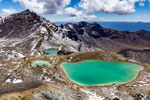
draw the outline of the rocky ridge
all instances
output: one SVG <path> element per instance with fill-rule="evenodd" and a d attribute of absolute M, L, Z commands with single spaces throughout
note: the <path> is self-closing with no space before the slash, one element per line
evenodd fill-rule
<path fill-rule="evenodd" d="M 18 87 L 22 93 L 16 93 L 9 95 L 9 94 L 2 96 L 2 100 L 6 98 L 23 99 L 44 99 L 42 100 L 48 99 L 53 100 L 57 99 L 74 100 L 81 100 L 94 97 L 98 99 L 106 99 L 106 100 L 118 98 L 126 98 L 123 96 L 127 95 L 126 97 L 131 100 L 135 98 L 149 98 L 148 94 L 149 92 L 149 70 L 145 71 L 143 75 L 135 82 L 123 85 L 115 85 L 103 87 L 84 88 L 77 85 L 69 81 L 63 73 L 59 65 L 60 62 L 65 61 L 73 61 L 71 60 L 79 61 L 79 59 L 83 57 L 85 59 L 83 55 L 88 56 L 89 58 L 93 57 L 93 59 L 97 57 L 99 59 L 109 60 L 111 58 L 114 62 L 116 58 L 118 62 L 119 61 L 126 61 L 127 59 L 119 55 L 113 54 L 112 52 L 122 54 L 126 57 L 133 58 L 127 60 L 130 62 L 137 63 L 150 63 L 148 60 L 142 59 L 146 57 L 149 59 L 148 52 L 149 54 L 150 40 L 150 32 L 142 30 L 135 32 L 130 32 L 120 31 L 109 29 L 104 28 L 100 25 L 96 23 L 80 22 L 76 24 L 69 23 L 64 25 L 58 26 L 45 19 L 41 17 L 35 13 L 28 10 L 26 10 L 20 13 L 14 14 L 4 18 L 1 18 L 0 25 L 0 85 L 1 85 L 0 89 L 6 88 L 12 86 L 26 86 L 30 86 L 29 90 L 25 87 L 22 88 Z M 50 48 L 54 48 L 61 51 L 62 53 L 67 52 L 77 52 L 70 55 L 56 55 L 58 56 L 45 55 L 43 51 Z M 32 67 L 31 63 L 36 60 L 44 60 L 49 61 L 52 65 L 52 67 Z M 1 93 L 3 94 L 11 92 L 16 92 L 15 88 L 10 88 L 10 91 L 3 91 Z M 31 86 L 32 81 L 39 85 L 35 86 L 32 84 Z M 101 52 L 95 53 L 90 51 L 96 51 L 98 50 Z M 83 52 L 81 56 L 79 52 Z M 135 93 L 134 89 L 138 89 Z M 105 51 L 112 51 L 109 53 Z M 104 57 L 100 58 L 102 54 Z M 79 53 L 78 57 L 76 54 Z M 142 94 L 140 94 L 142 90 Z M 33 88 L 38 87 L 35 89 Z M 147 88 L 147 90 L 144 89 Z"/>

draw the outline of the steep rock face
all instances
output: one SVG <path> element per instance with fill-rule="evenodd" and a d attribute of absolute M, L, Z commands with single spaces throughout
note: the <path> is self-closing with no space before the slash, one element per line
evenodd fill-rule
<path fill-rule="evenodd" d="M 99 48 L 103 50 L 117 52 L 123 55 L 125 55 L 123 51 L 127 49 L 131 49 L 141 51 L 139 52 L 128 52 L 128 55 L 125 57 L 128 57 L 132 59 L 134 59 L 138 61 L 146 63 L 150 63 L 147 59 L 150 59 L 150 57 L 146 55 L 149 54 L 144 50 L 146 49 L 150 50 L 150 32 L 148 31 L 142 30 L 134 32 L 123 31 L 119 31 L 111 29 L 104 28 L 99 25 L 100 24 L 95 23 L 79 22 L 81 23 L 73 24 L 69 23 L 62 26 L 68 30 L 69 34 L 71 34 L 71 39 L 76 39 L 76 41 L 81 41 L 82 43 L 87 45 L 93 47 L 93 46 Z"/>
<path fill-rule="evenodd" d="M 3 18 L 3 20 L 0 24 L 0 49 L 1 47 L 0 58 L 1 58 L 5 57 L 6 59 L 10 57 L 10 56 L 13 58 L 33 56 L 40 55 L 42 54 L 44 50 L 51 48 L 61 49 L 62 47 L 66 49 L 64 50 L 70 51 L 77 52 L 79 49 L 79 46 L 81 51 L 86 51 L 94 49 L 92 48 L 88 48 L 83 44 L 82 46 L 81 43 L 79 41 L 75 41 L 70 38 L 75 36 L 69 33 L 67 29 L 63 29 L 60 27 L 56 25 L 51 23 L 47 20 L 39 16 L 35 13 L 28 10 L 23 11 L 23 12 L 11 15 L 7 17 Z"/>
<path fill-rule="evenodd" d="M 90 36 L 96 39 L 104 35 L 103 27 L 96 23 L 90 23 L 84 22 L 80 22 L 77 24 L 73 24 L 69 23 L 64 25 L 65 28 L 70 30 L 70 34 L 75 34 L 84 35 L 82 34 L 86 33 Z"/>
<path fill-rule="evenodd" d="M 105 46 L 105 47 L 110 44 L 114 46 L 114 48 L 119 45 L 123 47 L 133 47 L 133 45 L 138 46 L 146 47 L 150 47 L 150 32 L 148 31 L 144 31 L 144 30 L 133 32 L 123 31 L 119 31 L 111 29 L 104 28 L 98 24 L 97 23 L 93 23 L 82 22 L 75 24 L 73 24 L 69 23 L 64 25 L 64 28 L 68 29 L 70 34 L 73 34 L 76 39 L 77 40 L 90 44 L 91 43 L 99 48 L 100 48 L 105 45 L 101 44 L 104 43 L 108 43 Z M 72 36 L 71 38 L 73 38 Z M 90 40 L 90 43 L 89 42 Z"/>
<path fill-rule="evenodd" d="M 23 12 L 11 15 L 5 18 L 4 19 L 2 23 L 0 25 L 1 32 L 0 33 L 0 38 L 24 38 L 24 36 L 26 36 L 30 34 L 30 32 L 34 31 L 31 29 L 34 27 L 38 27 L 42 22 L 42 18 L 35 13 L 33 12 L 28 11 L 30 10 L 26 10 L 24 11 Z"/>
<path fill-rule="evenodd" d="M 0 23 L 2 19 L 2 18 L 0 15 Z"/>
<path fill-rule="evenodd" d="M 142 30 L 134 32 L 122 31 L 118 31 L 110 29 L 104 29 L 105 34 L 108 34 L 108 37 L 111 39 L 119 39 L 128 40 L 132 42 L 142 40 L 149 41 L 150 39 L 150 35 L 149 37 L 150 33 L 149 31 Z"/>
<path fill-rule="evenodd" d="M 2 22 L 1 20 L 0 29 L 0 38 L 7 39 L 9 38 L 14 39 L 14 38 L 23 39 L 28 43 L 30 43 L 31 44 L 27 46 L 31 49 L 31 47 L 35 46 L 36 49 L 40 48 L 41 50 L 52 47 L 56 46 L 57 47 L 63 45 L 70 49 L 69 50 L 77 51 L 79 46 L 85 49 L 86 50 L 90 50 L 89 46 L 96 49 L 97 48 L 105 50 L 113 51 L 117 51 L 117 52 L 121 49 L 128 48 L 133 47 L 131 48 L 139 47 L 141 48 L 150 47 L 150 32 L 142 30 L 140 31 L 134 32 L 120 31 L 104 28 L 100 25 L 96 23 L 78 22 L 80 23 L 74 24 L 70 23 L 66 24 L 65 25 L 60 27 L 56 25 L 52 24 L 47 20 L 39 16 L 35 13 L 28 10 L 23 11 L 23 12 L 11 15 L 5 18 L 0 18 L 4 20 Z M 21 42 L 20 45 L 22 45 Z"/>
<path fill-rule="evenodd" d="M 5 17 L 0 16 L 0 24 L 4 21 Z"/>
<path fill-rule="evenodd" d="M 100 50 L 100 49 L 109 51 L 118 52 L 123 49 L 129 48 L 134 49 L 141 49 L 150 48 L 150 32 L 142 30 L 140 31 L 134 32 L 120 31 L 104 28 L 100 25 L 96 23 L 79 22 L 79 23 L 74 24 L 70 23 L 60 26 L 58 26 L 49 22 L 49 21 L 39 16 L 35 13 L 28 10 L 23 11 L 23 12 L 11 15 L 2 19 L 0 25 L 0 34 L 1 42 L 0 40 L 2 55 L 1 53 L 2 57 L 8 56 L 8 54 L 3 52 L 8 49 L 10 55 L 12 55 L 12 50 L 18 55 L 27 56 L 31 56 L 38 55 L 42 54 L 45 49 L 54 48 L 61 49 L 59 48 L 63 47 L 69 51 L 77 52 L 80 51 L 85 51 Z"/>

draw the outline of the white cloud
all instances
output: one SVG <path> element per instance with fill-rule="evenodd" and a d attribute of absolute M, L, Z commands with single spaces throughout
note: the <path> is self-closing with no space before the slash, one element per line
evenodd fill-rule
<path fill-rule="evenodd" d="M 80 16 L 70 17 L 69 20 L 76 21 L 89 21 L 93 20 L 97 18 L 95 15 L 84 15 Z"/>
<path fill-rule="evenodd" d="M 22 6 L 26 9 L 29 9 L 37 13 L 45 13 L 46 11 L 44 8 L 44 2 L 39 2 L 36 0 L 18 0 L 19 1 L 21 6 Z M 16 0 L 15 0 L 15 1 L 16 1 Z"/>
<path fill-rule="evenodd" d="M 1 3 L 3 1 L 1 0 L 0 0 Z"/>
<path fill-rule="evenodd" d="M 140 0 L 141 2 L 145 2 L 147 0 Z"/>
<path fill-rule="evenodd" d="M 12 8 L 7 8 L 9 9 L 2 9 L 3 16 L 4 14 L 5 16 L 8 15 L 13 14 L 18 12 L 16 10 Z"/>
<path fill-rule="evenodd" d="M 67 20 L 92 20 L 97 18 L 94 14 L 93 16 L 93 12 L 101 12 L 110 13 L 123 14 L 127 14 L 132 13 L 136 11 L 135 7 L 135 3 L 138 2 L 140 6 L 144 6 L 144 4 L 146 0 L 80 0 L 80 3 L 74 7 L 65 7 L 71 3 L 71 0 L 12 0 L 15 2 L 19 2 L 21 6 L 25 8 L 26 9 L 30 9 L 30 10 L 35 12 L 39 14 L 66 14 L 70 15 L 70 18 Z M 103 18 L 99 20 L 104 20 Z M 149 1 L 150 3 L 150 0 Z"/>
<path fill-rule="evenodd" d="M 141 0 L 81 0 L 80 5 L 79 3 L 79 7 L 83 8 L 84 9 L 88 12 L 92 12 L 96 11 L 100 12 L 113 13 L 122 14 L 126 14 L 135 12 L 135 3 Z"/>
<path fill-rule="evenodd" d="M 70 20 L 78 21 L 85 20 L 91 20 L 96 19 L 96 16 L 94 15 L 89 15 L 82 11 L 83 10 L 78 10 L 75 8 L 69 7 L 65 9 L 65 13 L 70 15 L 69 21 Z"/>
<path fill-rule="evenodd" d="M 13 2 L 17 2 L 19 0 L 13 0 Z"/>
<path fill-rule="evenodd" d="M 78 16 L 82 16 L 83 14 L 83 13 L 80 9 L 80 11 L 74 8 L 70 7 L 69 7 L 65 9 L 65 12 L 71 16 L 73 17 Z"/>
<path fill-rule="evenodd" d="M 42 14 L 55 14 L 59 12 L 60 13 L 62 9 L 66 6 L 70 4 L 71 0 L 13 0 L 14 2 L 18 2 L 16 1 L 20 2 L 20 5 L 25 8 L 28 9 L 29 9 L 37 13 Z"/>
<path fill-rule="evenodd" d="M 139 6 L 143 7 L 145 5 L 145 1 L 147 0 L 139 0 Z"/>
<path fill-rule="evenodd" d="M 145 5 L 142 1 L 140 4 L 139 2 L 139 6 L 143 7 Z"/>

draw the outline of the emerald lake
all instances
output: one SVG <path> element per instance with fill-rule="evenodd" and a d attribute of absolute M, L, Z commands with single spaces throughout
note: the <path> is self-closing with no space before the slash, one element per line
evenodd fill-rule
<path fill-rule="evenodd" d="M 58 52 L 58 50 L 53 49 L 49 49 L 44 52 L 51 55 L 56 55 Z"/>
<path fill-rule="evenodd" d="M 32 63 L 32 66 L 42 66 L 46 65 L 47 66 L 51 66 L 51 64 L 49 62 L 45 61 L 36 61 Z"/>
<path fill-rule="evenodd" d="M 106 85 L 116 83 L 125 83 L 131 81 L 137 77 L 139 72 L 144 68 L 140 66 L 135 64 L 130 63 L 116 62 L 97 61 L 93 60 L 87 60 L 89 61 L 85 61 L 77 63 L 64 63 L 63 62 L 62 67 L 65 73 L 68 77 L 69 79 L 78 84 L 88 86 L 102 85 Z"/>

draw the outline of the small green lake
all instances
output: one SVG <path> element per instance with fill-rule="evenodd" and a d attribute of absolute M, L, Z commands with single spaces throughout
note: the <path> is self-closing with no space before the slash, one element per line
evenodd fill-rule
<path fill-rule="evenodd" d="M 58 50 L 53 49 L 50 49 L 43 51 L 48 54 L 55 55 L 58 53 Z"/>
<path fill-rule="evenodd" d="M 87 86 L 104 85 L 116 83 L 125 83 L 131 81 L 137 77 L 139 72 L 144 68 L 140 66 L 135 64 L 129 63 L 115 62 L 97 61 L 91 60 L 87 60 L 89 61 L 85 61 L 77 63 L 64 63 L 63 62 L 62 67 L 65 73 L 68 77 L 71 80 L 76 83 Z"/>
<path fill-rule="evenodd" d="M 47 66 L 51 66 L 51 64 L 47 61 L 36 61 L 32 63 L 32 66 L 42 66 L 46 65 Z"/>

